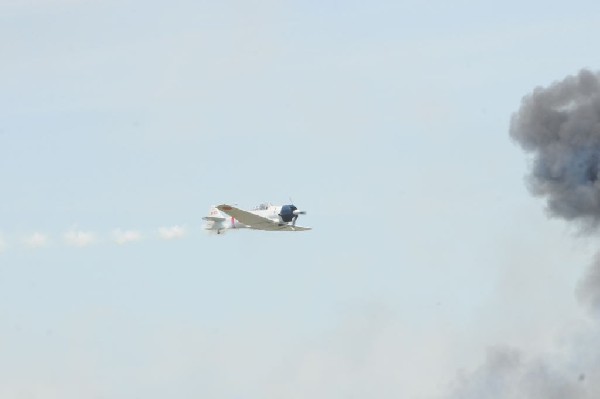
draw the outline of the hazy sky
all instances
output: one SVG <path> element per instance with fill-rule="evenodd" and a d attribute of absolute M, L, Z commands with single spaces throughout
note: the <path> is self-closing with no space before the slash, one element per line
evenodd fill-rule
<path fill-rule="evenodd" d="M 0 393 L 1 398 L 401 398 L 492 397 L 493 388 L 454 394 L 464 380 L 484 373 L 498 355 L 509 366 L 514 359 L 551 358 L 597 327 L 577 301 L 575 290 L 598 245 L 563 222 L 547 218 L 542 200 L 531 197 L 524 181 L 530 158 L 509 138 L 509 122 L 525 95 L 586 67 L 594 70 L 599 66 L 600 4 L 592 1 L 558 2 L 379 1 L 285 2 L 268 1 L 0 0 Z M 203 233 L 201 219 L 213 204 L 229 202 L 249 207 L 264 201 L 287 203 L 290 198 L 309 213 L 298 221 L 315 229 L 305 233 L 233 232 L 217 237 Z M 566 367 L 567 377 L 576 379 L 587 371 Z"/>

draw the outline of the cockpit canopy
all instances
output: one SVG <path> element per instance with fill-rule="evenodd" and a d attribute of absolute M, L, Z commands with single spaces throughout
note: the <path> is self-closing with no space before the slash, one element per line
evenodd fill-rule
<path fill-rule="evenodd" d="M 252 210 L 266 210 L 272 205 L 269 203 L 262 203 L 258 205 Z"/>

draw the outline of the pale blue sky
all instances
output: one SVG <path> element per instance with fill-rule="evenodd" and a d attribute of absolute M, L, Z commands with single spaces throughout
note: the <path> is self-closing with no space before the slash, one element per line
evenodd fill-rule
<path fill-rule="evenodd" d="M 575 238 L 562 223 L 545 219 L 542 201 L 530 198 L 523 181 L 528 159 L 508 137 L 508 122 L 526 93 L 586 67 L 594 69 L 600 64 L 598 2 L 407 2 L 143 1 L 0 0 L 0 179 L 2 183 L 0 277 L 0 396 L 4 398 L 113 398 L 440 397 L 460 370 L 477 367 L 488 346 L 505 344 L 546 351 L 579 314 L 572 291 L 594 248 L 589 242 Z M 212 204 L 229 201 L 248 207 L 264 201 L 286 203 L 290 197 L 309 214 L 299 220 L 315 230 L 298 235 L 243 231 L 214 238 L 203 233 L 201 219 Z M 65 244 L 63 235 L 70 230 L 93 232 L 96 242 L 82 249 Z M 114 229 L 140 231 L 141 241 L 117 246 L 110 237 Z M 185 226 L 188 234 L 179 240 L 160 240 L 156 231 L 160 226 Z M 37 232 L 49 237 L 45 246 L 31 249 L 23 241 Z"/>

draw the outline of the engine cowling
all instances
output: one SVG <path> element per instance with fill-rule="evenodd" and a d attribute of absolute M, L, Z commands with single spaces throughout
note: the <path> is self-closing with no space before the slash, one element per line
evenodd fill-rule
<path fill-rule="evenodd" d="M 279 217 L 280 215 L 282 221 L 287 223 L 291 222 L 296 218 L 297 218 L 297 207 L 293 205 L 283 205 L 279 214 Z"/>

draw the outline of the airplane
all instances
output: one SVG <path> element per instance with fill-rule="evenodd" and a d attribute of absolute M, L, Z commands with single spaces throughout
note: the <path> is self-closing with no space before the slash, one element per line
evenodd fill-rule
<path fill-rule="evenodd" d="M 246 228 L 258 230 L 271 231 L 306 231 L 312 229 L 309 227 L 296 226 L 296 221 L 299 215 L 305 215 L 306 211 L 299 211 L 295 205 L 273 205 L 269 203 L 263 203 L 249 211 L 243 210 L 231 205 L 225 204 L 214 206 L 210 210 L 209 215 L 203 218 L 206 222 L 205 229 L 220 234 L 226 230 Z"/>

